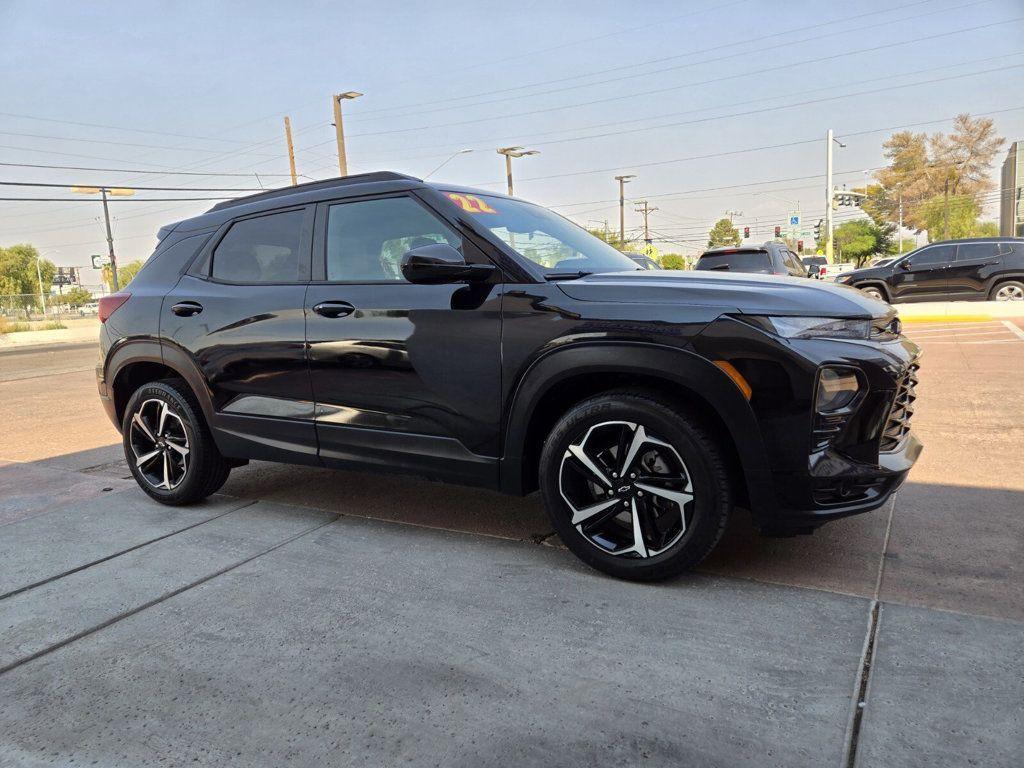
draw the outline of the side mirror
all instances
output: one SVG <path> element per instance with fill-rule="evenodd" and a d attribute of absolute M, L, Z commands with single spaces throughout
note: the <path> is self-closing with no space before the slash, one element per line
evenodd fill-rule
<path fill-rule="evenodd" d="M 486 279 L 495 271 L 493 265 L 467 264 L 461 253 L 451 246 L 443 243 L 439 243 L 411 249 L 404 254 L 401 261 L 401 271 L 406 280 L 412 283 L 425 284 L 439 284 L 482 281 Z"/>
<path fill-rule="evenodd" d="M 905 260 L 900 263 L 900 268 L 906 271 L 908 271 L 912 268 L 912 264 L 909 260 Z"/>

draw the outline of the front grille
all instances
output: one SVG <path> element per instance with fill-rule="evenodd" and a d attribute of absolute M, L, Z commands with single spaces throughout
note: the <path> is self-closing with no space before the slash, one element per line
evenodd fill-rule
<path fill-rule="evenodd" d="M 915 360 L 908 368 L 898 385 L 879 444 L 879 452 L 888 452 L 896 450 L 910 430 L 910 421 L 914 411 L 913 406 L 916 399 L 915 388 L 918 382 L 917 375 L 919 365 Z"/>

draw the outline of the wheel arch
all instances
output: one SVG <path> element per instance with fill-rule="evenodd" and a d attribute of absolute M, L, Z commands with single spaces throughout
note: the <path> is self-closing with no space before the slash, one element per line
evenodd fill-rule
<path fill-rule="evenodd" d="M 876 279 L 868 279 L 855 283 L 852 287 L 859 289 L 870 287 L 878 288 L 886 299 L 886 301 L 891 302 L 892 298 L 892 294 L 884 280 Z"/>
<path fill-rule="evenodd" d="M 175 377 L 184 380 L 200 404 L 207 424 L 211 424 L 213 413 L 211 397 L 203 377 L 188 355 L 176 347 L 164 344 L 157 340 L 127 340 L 112 349 L 107 359 L 105 369 L 105 380 L 109 383 L 119 429 L 129 399 L 136 389 L 144 384 L 164 378 Z"/>
<path fill-rule="evenodd" d="M 687 407 L 697 420 L 720 440 L 740 499 L 754 510 L 774 498 L 767 456 L 753 411 L 734 383 L 716 365 L 692 352 L 661 345 L 638 343 L 590 343 L 558 349 L 535 361 L 521 377 L 512 394 L 506 420 L 501 465 L 502 490 L 521 495 L 536 489 L 540 448 L 555 419 L 574 404 L 608 389 L 642 388 L 670 398 Z"/>
<path fill-rule="evenodd" d="M 985 297 L 991 300 L 1002 284 L 1009 282 L 1024 283 L 1024 274 L 1002 274 L 993 278 Z"/>

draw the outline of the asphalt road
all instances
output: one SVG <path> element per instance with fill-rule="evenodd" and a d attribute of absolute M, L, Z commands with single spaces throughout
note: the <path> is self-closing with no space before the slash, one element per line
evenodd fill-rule
<path fill-rule="evenodd" d="M 808 765 L 1018 766 L 1024 749 L 1024 447 L 1021 325 L 920 323 L 908 330 L 925 348 L 915 428 L 927 447 L 904 492 L 886 509 L 830 525 L 809 538 L 761 539 L 740 516 L 702 572 L 659 587 L 621 583 L 589 571 L 558 545 L 537 501 L 413 480 L 256 463 L 235 472 L 221 494 L 203 505 L 174 509 L 153 504 L 129 480 L 115 432 L 99 406 L 92 374 L 94 345 L 0 350 L 0 765 L 393 765 Z"/>

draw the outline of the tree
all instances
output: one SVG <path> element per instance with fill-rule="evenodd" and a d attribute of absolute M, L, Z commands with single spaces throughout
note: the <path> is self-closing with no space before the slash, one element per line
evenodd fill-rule
<path fill-rule="evenodd" d="M 593 229 L 587 228 L 588 232 L 598 238 L 620 251 L 630 253 L 640 253 L 641 251 L 632 243 L 628 240 L 624 241 L 619 238 L 618 233 L 612 232 L 606 229 Z"/>
<path fill-rule="evenodd" d="M 683 270 L 688 268 L 687 261 L 683 255 L 672 253 L 666 253 L 661 258 L 661 266 L 663 269 L 674 270 Z"/>
<path fill-rule="evenodd" d="M 40 259 L 38 251 L 33 246 L 26 244 L 16 244 L 5 249 L 0 247 L 0 294 L 15 296 L 7 301 L 11 307 L 23 308 L 27 312 L 30 308 L 39 307 L 40 275 L 42 279 L 42 292 L 47 295 L 50 293 L 52 281 L 56 271 L 54 264 L 47 259 Z M 37 259 L 40 268 L 37 274 Z"/>
<path fill-rule="evenodd" d="M 67 291 L 64 295 L 64 302 L 72 308 L 76 308 L 93 301 L 93 296 L 89 291 L 79 286 L 74 286 Z"/>
<path fill-rule="evenodd" d="M 739 230 L 734 227 L 730 219 L 726 217 L 717 221 L 709 233 L 708 247 L 712 248 L 724 246 L 739 246 L 742 242 Z"/>
<path fill-rule="evenodd" d="M 118 265 L 118 277 L 119 289 L 125 288 L 131 281 L 143 266 L 144 262 L 140 260 L 133 261 Z M 112 273 L 110 266 L 105 265 L 102 271 L 102 279 L 110 291 L 114 291 Z"/>
<path fill-rule="evenodd" d="M 873 256 L 891 253 L 893 245 L 893 228 L 889 225 L 879 226 L 866 218 L 842 223 L 834 230 L 834 245 L 842 259 L 852 261 L 859 267 Z"/>
<path fill-rule="evenodd" d="M 949 134 L 936 133 L 931 136 L 907 131 L 896 132 L 882 146 L 890 165 L 875 174 L 881 186 L 869 185 L 866 189 L 869 198 L 862 207 L 876 223 L 896 223 L 898 216 L 898 197 L 902 193 L 905 226 L 920 232 L 928 228 L 925 212 L 934 227 L 938 221 L 934 215 L 934 199 L 941 195 L 944 201 L 962 197 L 973 199 L 980 212 L 982 195 L 994 187 L 989 175 L 990 169 L 1005 140 L 996 134 L 994 123 L 990 118 L 972 118 L 967 114 L 959 114 L 954 122 L 953 131 Z M 946 233 L 930 233 L 930 237 L 954 237 L 951 227 Z M 941 224 L 946 227 L 945 210 Z"/>

